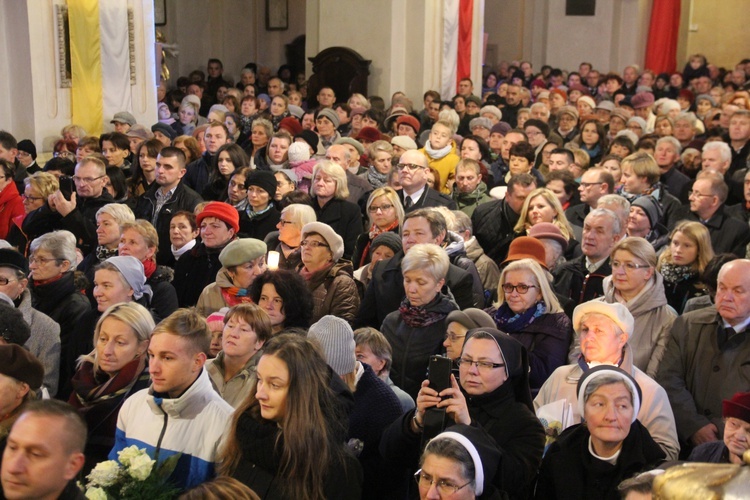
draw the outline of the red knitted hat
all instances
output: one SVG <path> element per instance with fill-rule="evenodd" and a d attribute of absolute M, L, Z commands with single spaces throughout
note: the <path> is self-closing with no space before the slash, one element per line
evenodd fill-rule
<path fill-rule="evenodd" d="M 303 131 L 303 129 L 299 121 L 295 117 L 291 116 L 282 119 L 279 125 L 279 129 L 283 129 L 289 132 L 293 136 L 297 135 Z"/>
<path fill-rule="evenodd" d="M 233 206 L 223 202 L 214 201 L 207 204 L 201 213 L 197 215 L 196 220 L 198 226 L 200 227 L 202 220 L 207 217 L 214 217 L 224 222 L 232 228 L 233 228 L 236 234 L 239 230 L 239 214 Z"/>
<path fill-rule="evenodd" d="M 417 134 L 420 132 L 420 124 L 418 120 L 414 117 L 410 115 L 403 115 L 398 118 L 396 122 L 398 125 L 403 124 L 410 126 L 414 129 Z"/>

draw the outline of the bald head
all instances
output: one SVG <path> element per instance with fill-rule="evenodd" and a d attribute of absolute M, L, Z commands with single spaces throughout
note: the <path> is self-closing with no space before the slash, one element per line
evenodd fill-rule
<path fill-rule="evenodd" d="M 340 166 L 345 169 L 348 167 L 351 159 L 351 156 L 349 151 L 345 146 L 336 144 L 329 147 L 326 153 L 326 158 L 332 161 Z"/>
<path fill-rule="evenodd" d="M 719 272 L 715 302 L 717 311 L 724 320 L 732 326 L 740 324 L 750 317 L 750 259 L 737 259 L 724 265 Z"/>
<path fill-rule="evenodd" d="M 409 150 L 404 153 L 400 158 L 399 163 L 417 164 L 427 169 L 428 165 L 426 156 L 422 153 L 417 150 Z"/>

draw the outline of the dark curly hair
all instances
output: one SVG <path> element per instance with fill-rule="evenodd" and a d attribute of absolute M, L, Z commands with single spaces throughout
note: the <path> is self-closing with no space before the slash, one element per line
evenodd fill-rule
<path fill-rule="evenodd" d="M 313 309 L 313 301 L 312 294 L 304 280 L 298 273 L 288 270 L 279 269 L 274 271 L 269 270 L 257 277 L 250 286 L 249 295 L 255 304 L 259 303 L 263 285 L 268 284 L 273 285 L 277 294 L 283 299 L 283 306 L 282 311 L 285 315 L 284 328 L 298 327 L 305 329 L 309 328 Z"/>

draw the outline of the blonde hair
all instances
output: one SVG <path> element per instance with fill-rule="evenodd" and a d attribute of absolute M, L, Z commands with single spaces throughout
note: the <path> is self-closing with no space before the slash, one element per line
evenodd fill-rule
<path fill-rule="evenodd" d="M 646 152 L 638 151 L 624 158 L 621 163 L 621 170 L 624 170 L 626 166 L 630 167 L 636 177 L 645 177 L 650 184 L 653 185 L 659 181 L 661 174 L 660 170 L 653 156 Z"/>
<path fill-rule="evenodd" d="M 45 203 L 49 196 L 59 190 L 59 181 L 57 177 L 47 172 L 36 172 L 31 176 L 24 179 L 25 186 L 30 186 L 38 191 L 39 191 L 41 197 L 45 198 Z"/>
<path fill-rule="evenodd" d="M 547 313 L 552 314 L 562 312 L 562 308 L 551 286 L 552 277 L 550 273 L 543 269 L 540 264 L 533 260 L 527 258 L 511 262 L 503 270 L 499 279 L 497 292 L 498 296 L 498 300 L 494 305 L 499 308 L 505 301 L 505 293 L 502 287 L 507 273 L 513 271 L 525 271 L 530 273 L 533 277 L 534 285 L 538 287 L 547 308 Z"/>
<path fill-rule="evenodd" d="M 403 225 L 404 217 L 405 215 L 402 203 L 401 203 L 395 190 L 391 187 L 385 186 L 374 190 L 370 195 L 366 204 L 366 209 L 369 219 L 370 225 L 374 224 L 371 213 L 369 211 L 370 207 L 376 198 L 383 196 L 385 197 L 391 205 L 392 204 L 396 212 L 396 216 L 400 227 Z"/>
<path fill-rule="evenodd" d="M 559 228 L 564 238 L 569 241 L 573 234 L 573 230 L 567 219 L 560 203 L 556 195 L 550 190 L 546 188 L 537 188 L 529 194 L 525 200 L 517 223 L 513 230 L 518 233 L 525 232 L 533 226 L 528 222 L 529 205 L 534 198 L 540 196 L 555 210 L 555 215 L 552 223 Z"/>
<path fill-rule="evenodd" d="M 670 243 L 675 234 L 679 232 L 692 241 L 697 246 L 697 258 L 691 265 L 691 270 L 695 271 L 700 275 L 705 269 L 709 262 L 714 256 L 714 250 L 713 250 L 708 229 L 701 223 L 694 221 L 682 221 L 672 230 L 669 236 Z M 663 265 L 668 263 L 672 263 L 671 245 L 667 245 L 665 249 L 659 257 L 657 268 L 659 271 Z"/>
<path fill-rule="evenodd" d="M 657 261 L 656 253 L 652 245 L 646 239 L 639 237 L 628 237 L 618 242 L 613 248 L 610 254 L 610 259 L 614 260 L 615 253 L 619 251 L 626 251 L 630 253 L 636 258 L 644 262 L 650 267 L 656 269 Z"/>
<path fill-rule="evenodd" d="M 100 215 L 105 214 L 109 215 L 117 222 L 120 227 L 121 232 L 122 230 L 122 224 L 130 222 L 135 222 L 135 217 L 130 207 L 124 204 L 118 203 L 109 203 L 99 209 L 96 213 L 96 218 L 98 219 Z"/>
<path fill-rule="evenodd" d="M 135 231 L 144 238 L 146 245 L 150 248 L 156 248 L 158 251 L 159 243 L 159 239 L 157 231 L 151 223 L 142 219 L 138 219 L 132 222 L 126 222 L 121 225 L 121 235 L 126 230 L 131 229 Z M 156 251 L 150 260 L 156 261 Z"/>
<path fill-rule="evenodd" d="M 414 245 L 407 253 L 404 257 L 401 264 L 402 274 L 415 270 L 421 270 L 427 272 L 437 281 L 445 279 L 450 265 L 450 261 L 448 256 L 444 249 L 434 244 L 428 243 Z"/>
<path fill-rule="evenodd" d="M 348 198 L 349 194 L 348 184 L 345 170 L 337 164 L 329 160 L 320 160 L 315 166 L 313 170 L 311 192 L 311 194 L 317 194 L 315 191 L 315 180 L 318 173 L 321 172 L 333 178 L 336 183 L 336 188 L 334 198 L 346 200 Z"/>
<path fill-rule="evenodd" d="M 281 214 L 288 214 L 296 227 L 301 230 L 304 225 L 310 222 L 315 222 L 317 219 L 314 209 L 310 205 L 295 203 L 297 204 L 290 204 L 281 211 Z"/>

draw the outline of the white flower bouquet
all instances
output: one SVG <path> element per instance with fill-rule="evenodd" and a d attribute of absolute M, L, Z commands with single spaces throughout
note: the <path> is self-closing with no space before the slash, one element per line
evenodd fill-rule
<path fill-rule="evenodd" d="M 156 467 L 156 461 L 151 458 L 145 450 L 133 445 L 118 452 L 118 461 L 112 460 L 99 463 L 87 477 L 88 481 L 85 490 L 85 497 L 90 500 L 134 499 L 165 500 L 173 500 L 181 491 L 167 481 L 176 466 L 181 454 L 173 455 Z"/>

